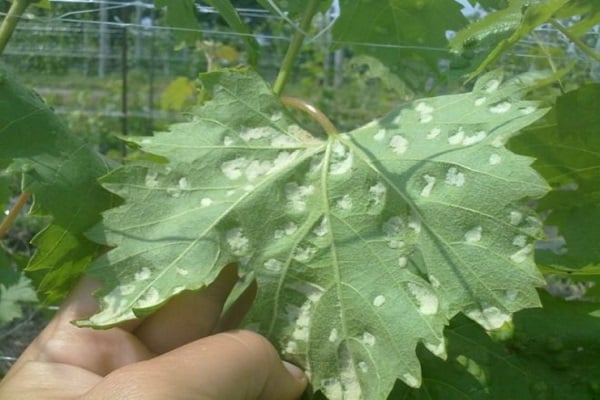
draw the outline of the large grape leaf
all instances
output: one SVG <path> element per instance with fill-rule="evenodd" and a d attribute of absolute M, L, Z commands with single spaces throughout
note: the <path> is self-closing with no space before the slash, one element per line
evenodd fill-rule
<path fill-rule="evenodd" d="M 100 220 L 100 212 L 112 206 L 115 198 L 98 184 L 96 179 L 110 170 L 110 162 L 87 146 L 81 139 L 70 134 L 62 123 L 35 93 L 19 84 L 8 72 L 0 70 L 0 159 L 15 159 L 28 169 L 24 175 L 23 190 L 34 194 L 33 214 L 52 216 L 52 223 L 34 238 L 34 243 L 38 250 L 27 267 L 32 271 L 44 271 L 39 290 L 49 295 L 49 302 L 63 297 L 99 250 L 99 246 L 85 238 L 83 233 Z"/>
<path fill-rule="evenodd" d="M 539 208 L 549 215 L 545 224 L 558 227 L 554 236 L 566 242 L 563 247 L 550 246 L 542 247 L 536 252 L 538 261 L 547 265 L 558 266 L 576 269 L 591 265 L 600 265 L 600 247 L 597 240 L 600 234 L 600 116 L 598 109 L 600 94 L 600 84 L 596 83 L 582 86 L 557 98 L 555 109 L 545 117 L 544 123 L 529 128 L 526 133 L 511 141 L 510 145 L 517 151 L 537 158 L 534 167 L 548 180 L 554 190 L 540 202 Z"/>
<path fill-rule="evenodd" d="M 424 67 L 428 67 L 432 72 L 437 72 L 440 59 L 449 57 L 446 51 L 448 44 L 446 32 L 450 30 L 459 30 L 466 26 L 468 22 L 461 11 L 462 5 L 454 1 L 412 0 L 387 0 L 374 3 L 369 0 L 340 0 L 341 14 L 334 26 L 333 36 L 336 41 L 350 46 L 355 53 L 368 55 L 378 58 L 395 72 L 401 72 L 406 79 L 408 70 L 418 70 L 421 76 Z"/>
<path fill-rule="evenodd" d="M 420 385 L 420 366 L 414 350 L 419 341 L 441 358 L 445 353 L 443 326 L 460 310 L 489 330 L 501 327 L 515 310 L 540 305 L 534 287 L 543 283 L 532 260 L 533 236 L 537 236 L 540 223 L 520 199 L 542 196 L 547 185 L 530 166 L 531 159 L 510 153 L 502 145 L 517 131 L 545 114 L 535 103 L 518 99 L 531 77 L 522 77 L 502 84 L 499 72 L 485 76 L 470 93 L 426 99 L 406 104 L 382 119 L 345 134 L 316 138 L 297 126 L 267 85 L 252 73 L 225 70 L 202 75 L 203 83 L 213 99 L 194 111 L 192 120 L 150 138 L 135 140 L 144 150 L 170 160 L 166 165 L 127 165 L 102 178 L 105 187 L 126 200 L 122 206 L 105 212 L 103 223 L 90 233 L 92 238 L 115 248 L 94 262 L 90 271 L 104 281 L 100 312 L 79 324 L 104 328 L 150 313 L 178 292 L 203 288 L 213 280 L 224 265 L 235 261 L 258 281 L 258 297 L 245 324 L 270 338 L 286 357 L 302 365 L 310 374 L 314 389 L 323 391 L 331 399 L 385 399 L 398 378 L 412 386 Z"/>
<path fill-rule="evenodd" d="M 542 292 L 543 308 L 523 310 L 514 315 L 514 335 L 506 341 L 494 341 L 478 326 L 462 317 L 456 317 L 445 331 L 448 342 L 448 361 L 444 362 L 423 351 L 418 352 L 424 368 L 423 385 L 418 391 L 399 383 L 388 400 L 419 400 L 439 399 L 450 400 L 489 400 L 504 399 L 537 400 L 541 399 L 586 400 L 598 399 L 600 392 L 600 346 L 598 340 L 600 333 L 600 319 L 589 315 L 598 305 L 588 302 L 569 302 L 559 298 L 553 298 Z"/>
<path fill-rule="evenodd" d="M 484 53 L 485 57 L 470 75 L 475 76 L 483 71 L 516 43 L 528 35 L 537 27 L 557 17 L 568 18 L 577 16 L 579 22 L 573 26 L 565 29 L 570 31 L 576 36 L 584 34 L 593 26 L 598 23 L 600 16 L 600 9 L 596 0 L 511 0 L 507 8 L 489 13 L 483 18 L 469 25 L 464 29 L 458 32 L 450 41 L 451 49 L 460 54 L 475 49 Z"/>

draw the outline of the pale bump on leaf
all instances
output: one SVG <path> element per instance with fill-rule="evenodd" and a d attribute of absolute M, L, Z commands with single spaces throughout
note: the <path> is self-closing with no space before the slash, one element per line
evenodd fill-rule
<path fill-rule="evenodd" d="M 137 141 L 144 150 L 168 158 L 169 164 L 126 166 L 103 179 L 104 187 L 125 199 L 124 205 L 104 213 L 104 221 L 89 236 L 116 248 L 94 262 L 91 270 L 104 280 L 101 312 L 79 324 L 106 327 L 151 312 L 183 289 L 198 289 L 210 283 L 227 263 L 237 262 L 244 273 L 251 273 L 258 282 L 258 297 L 244 325 L 265 335 L 278 347 L 284 358 L 298 363 L 307 371 L 314 389 L 322 391 L 329 399 L 386 399 L 397 379 L 419 387 L 422 373 L 414 350 L 419 342 L 441 359 L 446 356 L 443 328 L 451 317 L 462 311 L 488 330 L 510 320 L 513 311 L 539 305 L 535 287 L 544 283 L 532 260 L 532 243 L 540 228 L 534 213 L 523 204 L 524 199 L 540 197 L 547 191 L 547 185 L 530 167 L 531 159 L 508 152 L 503 143 L 545 113 L 534 103 L 519 100 L 522 89 L 517 80 L 506 84 L 497 72 L 480 80 L 472 93 L 417 100 L 362 128 L 321 141 L 299 128 L 263 82 L 254 73 L 224 70 L 202 76 L 205 87 L 213 93 L 212 100 L 195 110 L 192 121 L 172 126 L 171 131 Z M 508 102 L 498 110 L 491 107 Z"/>

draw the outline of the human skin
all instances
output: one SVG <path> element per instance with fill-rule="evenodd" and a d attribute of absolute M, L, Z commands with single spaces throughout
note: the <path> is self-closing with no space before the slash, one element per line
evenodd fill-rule
<path fill-rule="evenodd" d="M 227 329 L 237 324 L 246 311 L 253 297 L 252 291 L 245 293 L 226 316 L 222 316 L 223 305 L 237 279 L 235 267 L 227 266 L 215 282 L 202 291 L 184 293 L 171 300 L 165 307 L 146 319 L 133 321 L 108 330 L 95 330 L 75 327 L 71 322 L 88 316 L 96 310 L 98 304 L 91 294 L 98 285 L 93 279 L 85 278 L 81 281 L 53 319 L 24 352 L 0 383 L 0 400 L 185 400 L 293 400 L 299 398 L 307 385 L 307 379 L 303 372 L 291 364 L 282 362 L 273 346 L 264 337 L 249 331 Z"/>

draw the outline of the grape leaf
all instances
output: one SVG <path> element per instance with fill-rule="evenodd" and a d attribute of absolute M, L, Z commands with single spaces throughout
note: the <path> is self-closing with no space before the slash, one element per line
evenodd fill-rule
<path fill-rule="evenodd" d="M 437 71 L 440 59 L 448 56 L 446 49 L 448 42 L 446 38 L 446 31 L 460 29 L 467 25 L 467 20 L 461 12 L 462 7 L 459 3 L 452 1 L 416 0 L 388 0 L 375 3 L 368 1 L 340 0 L 341 14 L 334 26 L 333 33 L 335 40 L 349 45 L 358 54 L 367 54 L 379 59 L 395 72 L 403 72 L 402 76 L 406 78 L 407 68 L 420 70 L 421 76 L 423 67 L 428 67 L 433 71 Z"/>
<path fill-rule="evenodd" d="M 62 297 L 100 249 L 98 245 L 85 238 L 83 233 L 99 220 L 101 211 L 113 205 L 114 197 L 97 183 L 96 179 L 110 170 L 112 163 L 87 147 L 82 140 L 70 134 L 62 123 L 35 93 L 23 87 L 7 72 L 0 70 L 0 159 L 17 159 L 29 168 L 24 177 L 23 190 L 34 194 L 34 205 L 31 212 L 36 215 L 52 215 L 52 223 L 33 239 L 38 250 L 27 267 L 32 271 L 44 270 L 45 274 L 40 284 L 40 290 L 48 294 L 50 301 Z"/>
<path fill-rule="evenodd" d="M 580 20 L 576 25 L 567 29 L 578 35 L 585 33 L 584 29 L 589 29 L 596 22 L 600 15 L 596 1 L 588 0 L 571 1 L 567 0 L 512 0 L 508 7 L 488 14 L 483 18 L 471 24 L 456 34 L 450 41 L 450 47 L 454 52 L 461 53 L 479 46 L 481 51 L 491 50 L 484 59 L 471 74 L 471 78 L 478 75 L 521 39 L 530 34 L 532 30 L 556 17 L 567 18 L 577 16 Z"/>
<path fill-rule="evenodd" d="M 184 44 L 188 46 L 193 46 L 195 42 L 202 39 L 202 30 L 198 19 L 194 0 L 181 0 L 177 1 L 159 0 L 155 0 L 154 3 L 157 8 L 166 8 L 165 19 L 165 24 L 174 28 L 175 37 Z"/>
<path fill-rule="evenodd" d="M 38 301 L 35 291 L 32 286 L 30 280 L 23 275 L 20 275 L 18 281 L 7 285 L 4 280 L 0 281 L 0 326 L 1 326 L 15 319 L 22 317 L 21 303 L 30 303 Z M 0 269 L 5 267 L 0 265 Z M 0 253 L 0 258 L 3 256 Z M 1 259 L 0 264 L 3 263 Z"/>
<path fill-rule="evenodd" d="M 93 262 L 90 271 L 104 281 L 100 312 L 79 324 L 104 328 L 150 313 L 180 291 L 200 289 L 210 283 L 225 264 L 235 262 L 258 281 L 258 296 L 245 324 L 269 337 L 284 355 L 309 371 L 314 389 L 324 391 L 329 399 L 385 399 L 398 378 L 412 386 L 420 385 L 420 366 L 414 350 L 419 341 L 439 357 L 445 354 L 443 327 L 460 310 L 489 330 L 509 322 L 512 311 L 540 305 L 534 286 L 544 283 L 532 260 L 532 237 L 539 234 L 539 222 L 520 199 L 540 197 L 548 187 L 530 166 L 531 159 L 510 153 L 502 146 L 507 139 L 545 113 L 535 103 L 518 99 L 531 77 L 522 77 L 502 84 L 500 73 L 489 74 L 477 83 L 472 93 L 424 99 L 402 106 L 384 118 L 348 133 L 317 139 L 296 125 L 267 85 L 253 73 L 225 70 L 201 75 L 201 80 L 213 98 L 192 113 L 194 118 L 152 138 L 131 139 L 146 151 L 170 160 L 167 165 L 127 165 L 101 179 L 105 187 L 126 200 L 122 206 L 105 212 L 103 221 L 89 235 L 101 243 L 116 247 Z"/>
<path fill-rule="evenodd" d="M 524 310 L 514 314 L 514 336 L 505 342 L 495 342 L 478 326 L 462 317 L 455 318 L 446 330 L 448 341 L 448 361 L 444 362 L 423 351 L 418 352 L 424 368 L 423 387 L 417 390 L 398 384 L 389 399 L 419 400 L 423 399 L 468 400 L 510 399 L 535 400 L 548 398 L 570 400 L 588 400 L 597 399 L 600 392 L 600 365 L 597 360 L 600 356 L 600 349 L 597 338 L 600 334 L 600 319 L 588 315 L 598 306 L 587 302 L 567 302 L 562 299 L 554 298 L 542 292 L 543 308 Z"/>
<path fill-rule="evenodd" d="M 600 248 L 597 244 L 597 239 L 600 234 L 600 157 L 600 117 L 598 113 L 598 98 L 600 98 L 600 84 L 589 84 L 558 97 L 554 111 L 546 116 L 543 124 L 529 128 L 525 134 L 511 141 L 510 145 L 515 151 L 538 158 L 533 166 L 548 180 L 554 190 L 540 202 L 539 209 L 550 215 L 545 224 L 559 227 L 557 235 L 566 241 L 566 246 L 560 249 L 543 247 L 537 251 L 537 260 L 543 264 L 571 268 L 580 268 L 590 265 L 600 265 Z"/>

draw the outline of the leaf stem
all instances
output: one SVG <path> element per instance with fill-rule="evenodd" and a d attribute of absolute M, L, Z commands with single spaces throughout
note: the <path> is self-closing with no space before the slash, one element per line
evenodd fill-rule
<path fill-rule="evenodd" d="M 600 62 L 600 54 L 591 49 L 576 36 L 573 34 L 555 19 L 551 19 L 550 22 L 553 27 L 559 31 L 578 47 L 582 51 L 591 58 L 596 61 Z"/>
<path fill-rule="evenodd" d="M 273 88 L 274 93 L 278 96 L 280 96 L 287 81 L 293 69 L 295 60 L 297 56 L 305 38 L 305 32 L 309 30 L 311 22 L 318 9 L 320 2 L 319 0 L 309 0 L 298 29 L 292 38 L 291 42 L 285 55 Z"/>
<path fill-rule="evenodd" d="M 2 239 L 6 233 L 10 228 L 21 211 L 24 206 L 30 198 L 30 194 L 24 191 L 19 197 L 5 218 L 0 225 L 0 239 Z"/>
<path fill-rule="evenodd" d="M 281 102 L 285 105 L 305 112 L 323 128 L 325 132 L 329 135 L 336 135 L 338 131 L 329 118 L 321 111 L 311 104 L 301 99 L 290 97 L 285 96 L 281 98 Z"/>
<path fill-rule="evenodd" d="M 3 53 L 21 17 L 29 5 L 33 0 L 14 0 L 5 18 L 0 26 L 0 55 Z"/>

